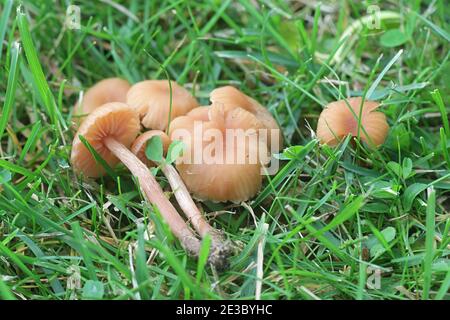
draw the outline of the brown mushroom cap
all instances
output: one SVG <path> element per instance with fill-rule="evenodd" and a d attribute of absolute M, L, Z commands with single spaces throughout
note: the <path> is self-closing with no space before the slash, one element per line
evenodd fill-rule
<path fill-rule="evenodd" d="M 77 118 L 73 118 L 77 124 L 81 123 L 84 117 L 100 106 L 110 102 L 126 102 L 126 95 L 131 86 L 126 80 L 119 78 L 108 78 L 98 82 L 86 91 L 81 104 L 77 103 L 75 107 L 74 114 Z"/>
<path fill-rule="evenodd" d="M 276 121 L 268 110 L 252 98 L 246 95 L 234 87 L 230 86 L 226 86 L 217 88 L 210 93 L 210 99 L 213 104 L 221 104 L 226 111 L 238 107 L 240 107 L 255 115 L 257 119 L 262 123 L 262 127 L 270 131 L 273 130 L 278 136 L 278 150 L 272 150 L 274 151 L 278 151 L 282 149 L 283 145 L 283 136 L 279 127 Z M 270 148 L 270 136 L 268 141 L 269 146 Z"/>
<path fill-rule="evenodd" d="M 139 116 L 134 110 L 124 103 L 114 102 L 105 104 L 91 112 L 86 118 L 80 126 L 74 139 L 71 156 L 71 162 L 75 171 L 89 177 L 98 177 L 105 174 L 103 167 L 97 163 L 91 153 L 81 141 L 79 135 L 83 136 L 101 157 L 111 166 L 115 166 L 119 161 L 107 147 L 103 144 L 103 139 L 111 136 L 128 148 L 135 139 L 140 130 Z"/>
<path fill-rule="evenodd" d="M 188 112 L 186 115 L 194 119 L 195 120 L 208 121 L 209 119 L 209 114 L 210 106 L 199 106 L 201 107 L 197 107 Z"/>
<path fill-rule="evenodd" d="M 170 143 L 170 139 L 166 133 L 162 131 L 158 130 L 150 130 L 140 135 L 133 143 L 130 150 L 144 163 L 148 166 L 155 166 L 154 162 L 147 158 L 145 152 L 146 146 L 146 142 L 155 136 L 160 136 L 162 141 L 164 154 L 167 153 Z"/>
<path fill-rule="evenodd" d="M 260 190 L 262 182 L 260 154 L 267 153 L 267 144 L 252 143 L 249 136 L 243 145 L 234 141 L 234 146 L 227 148 L 227 141 L 225 137 L 227 129 L 255 129 L 254 124 L 260 124 L 253 114 L 239 107 L 226 111 L 223 106 L 214 105 L 208 109 L 208 120 L 203 120 L 206 110 L 203 106 L 200 110 L 193 109 L 188 115 L 176 118 L 172 121 L 170 129 L 170 136 L 172 140 L 181 139 L 187 146 L 184 155 L 176 164 L 178 170 L 189 191 L 197 198 L 204 200 L 210 200 L 218 202 L 229 201 L 238 202 L 245 201 L 252 197 Z M 222 149 L 213 147 L 210 152 L 224 159 L 228 156 L 231 162 L 226 161 L 214 163 L 207 163 L 204 158 L 199 164 L 195 162 L 194 148 L 197 144 L 201 145 L 203 150 L 210 147 L 211 141 L 206 141 L 203 135 L 209 129 L 214 129 L 221 133 L 223 144 Z M 245 160 L 239 164 L 236 160 L 240 154 L 244 154 Z M 200 132 L 194 128 L 201 125 L 204 131 Z"/>
<path fill-rule="evenodd" d="M 134 84 L 128 92 L 127 97 L 127 103 L 138 111 L 141 117 L 141 121 L 144 126 L 151 129 L 165 130 L 168 125 L 170 106 L 170 92 L 169 81 L 165 80 L 147 80 Z M 185 89 L 173 81 L 171 81 L 172 93 L 172 102 L 171 119 L 184 115 L 194 108 L 198 106 L 197 100 Z"/>
<path fill-rule="evenodd" d="M 336 101 L 328 104 L 322 112 L 319 117 L 317 128 L 317 136 L 321 142 L 333 146 L 337 145 L 341 139 L 350 134 L 355 137 L 358 135 L 358 120 L 362 99 L 361 97 L 347 99 L 348 105 L 345 100 Z M 380 146 L 383 143 L 388 133 L 389 127 L 385 115 L 381 112 L 375 111 L 379 106 L 378 102 L 366 100 L 362 106 L 361 117 L 361 126 L 359 134 L 362 140 L 370 145 Z"/>

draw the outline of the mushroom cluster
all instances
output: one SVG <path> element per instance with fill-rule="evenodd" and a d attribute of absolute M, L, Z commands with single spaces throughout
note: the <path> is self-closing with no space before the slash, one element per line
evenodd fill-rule
<path fill-rule="evenodd" d="M 274 147 L 278 151 L 282 143 L 282 137 L 277 124 L 268 111 L 254 100 L 232 87 L 218 88 L 211 93 L 211 106 L 201 108 L 195 98 L 185 89 L 176 83 L 163 80 L 147 80 L 131 85 L 126 81 L 118 78 L 111 78 L 99 82 L 87 91 L 82 101 L 76 105 L 74 113 L 78 129 L 74 139 L 71 157 L 71 162 L 76 172 L 85 176 L 95 178 L 106 174 L 102 164 L 98 163 L 97 153 L 110 167 L 122 162 L 136 178 L 144 195 L 150 203 L 154 205 L 187 252 L 194 256 L 198 255 L 200 248 L 200 240 L 165 195 L 162 189 L 148 167 L 158 166 L 167 179 L 179 206 L 190 223 L 201 238 L 211 236 L 210 264 L 223 269 L 231 252 L 229 243 L 221 232 L 210 225 L 192 198 L 191 193 L 197 198 L 218 201 L 244 201 L 255 195 L 260 190 L 262 178 L 261 172 L 270 154 L 269 149 Z M 208 150 L 216 155 L 222 155 L 222 162 L 213 163 L 201 162 L 186 163 L 187 156 L 197 151 L 193 146 L 200 145 L 200 154 L 209 147 L 196 132 L 198 124 L 216 130 L 217 136 L 223 141 L 228 130 L 244 130 L 244 144 L 234 138 L 234 144 L 227 140 L 219 146 Z M 148 140 L 158 136 L 166 153 L 172 140 L 179 138 L 185 143 L 185 154 L 176 162 L 176 168 L 163 159 L 159 164 L 147 159 L 145 152 Z M 190 134 L 189 138 L 176 136 L 181 130 Z M 142 126 L 150 130 L 140 134 Z M 236 161 L 239 155 L 243 156 L 243 162 Z M 170 125 L 169 135 L 162 131 L 168 129 Z M 259 132 L 265 130 L 265 136 Z"/>
<path fill-rule="evenodd" d="M 187 114 L 172 121 L 170 129 L 170 137 L 174 140 L 181 140 L 188 146 L 184 155 L 177 163 L 177 168 L 187 186 L 197 199 L 219 202 L 230 201 L 238 203 L 249 199 L 255 195 L 261 188 L 264 166 L 268 163 L 270 154 L 279 151 L 282 146 L 282 136 L 277 123 L 268 111 L 253 99 L 247 96 L 235 88 L 229 86 L 216 89 L 210 93 L 211 106 L 196 107 Z"/>

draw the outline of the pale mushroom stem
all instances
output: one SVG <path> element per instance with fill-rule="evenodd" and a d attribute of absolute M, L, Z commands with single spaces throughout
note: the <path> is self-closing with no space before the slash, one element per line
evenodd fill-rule
<path fill-rule="evenodd" d="M 124 165 L 128 168 L 135 177 L 137 177 L 141 188 L 149 201 L 157 206 L 161 214 L 171 229 L 174 235 L 178 238 L 185 249 L 192 255 L 198 255 L 201 245 L 199 240 L 194 235 L 168 199 L 167 199 L 158 183 L 147 167 L 129 150 L 121 143 L 112 137 L 108 137 L 103 140 L 104 144 L 115 156 L 121 160 Z"/>
<path fill-rule="evenodd" d="M 185 214 L 199 234 L 203 239 L 208 233 L 211 237 L 212 244 L 216 249 L 225 250 L 229 250 L 221 232 L 212 227 L 205 219 L 191 197 L 189 191 L 176 170 L 171 164 L 162 164 L 161 169 L 168 180 L 176 198 L 178 203 Z"/>

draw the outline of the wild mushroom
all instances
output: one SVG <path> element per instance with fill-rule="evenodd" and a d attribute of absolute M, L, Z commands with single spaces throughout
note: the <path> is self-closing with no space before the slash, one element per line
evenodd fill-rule
<path fill-rule="evenodd" d="M 165 130 L 168 126 L 169 120 L 185 114 L 194 108 L 198 106 L 196 99 L 185 89 L 172 80 L 169 87 L 169 81 L 165 80 L 146 80 L 133 85 L 127 94 L 127 104 L 135 108 L 140 115 L 142 124 L 147 128 L 154 129 Z"/>
<path fill-rule="evenodd" d="M 126 102 L 126 95 L 131 86 L 126 80 L 117 77 L 113 78 L 108 78 L 100 81 L 86 91 L 82 100 L 81 103 L 77 103 L 74 110 L 74 120 L 76 125 L 79 125 L 88 114 L 104 104 L 111 102 Z"/>
<path fill-rule="evenodd" d="M 104 174 L 104 170 L 99 166 L 89 150 L 80 140 L 80 136 L 84 137 L 98 154 L 111 166 L 116 165 L 120 160 L 138 180 L 140 186 L 144 194 L 150 202 L 156 206 L 174 234 L 178 238 L 185 249 L 192 255 L 197 255 L 200 248 L 200 242 L 195 236 L 166 197 L 157 181 L 147 168 L 128 148 L 135 139 L 140 129 L 139 116 L 132 108 L 123 103 L 108 103 L 92 111 L 80 126 L 74 138 L 71 156 L 71 162 L 75 171 L 89 177 L 97 177 Z M 210 257 L 210 262 L 215 263 L 215 257 Z"/>
<path fill-rule="evenodd" d="M 223 105 L 214 105 L 210 107 L 201 107 L 193 110 L 186 115 L 173 120 L 170 127 L 170 136 L 172 140 L 182 140 L 187 147 L 184 154 L 176 164 L 178 170 L 189 191 L 197 198 L 204 200 L 210 200 L 218 202 L 229 201 L 237 202 L 246 201 L 257 193 L 261 187 L 262 179 L 261 170 L 263 159 L 267 154 L 267 146 L 265 142 L 259 141 L 256 128 L 263 126 L 255 115 L 237 106 L 227 111 Z"/>
<path fill-rule="evenodd" d="M 370 145 L 380 146 L 383 143 L 388 133 L 389 126 L 386 120 L 386 116 L 381 112 L 375 111 L 379 106 L 378 102 L 366 100 L 363 102 L 361 97 L 345 99 L 329 103 L 321 113 L 319 117 L 316 134 L 319 140 L 323 143 L 332 146 L 337 145 L 341 139 L 350 134 L 355 137 L 359 136 L 363 141 Z M 359 117 L 361 119 L 359 128 Z"/>
<path fill-rule="evenodd" d="M 205 219 L 191 197 L 185 185 L 177 171 L 171 164 L 163 161 L 160 164 L 161 170 L 168 180 L 179 205 L 185 214 L 199 234 L 203 239 L 208 233 L 211 237 L 212 245 L 212 249 L 216 251 L 215 256 L 222 256 L 225 261 L 231 251 L 230 247 L 220 231 L 212 227 Z M 164 152 L 167 153 L 167 150 L 170 143 L 170 139 L 164 132 L 157 130 L 152 130 L 144 133 L 136 139 L 131 148 L 131 151 L 143 162 L 153 166 L 154 164 L 152 161 L 148 160 L 145 154 L 146 142 L 155 136 L 159 136 L 163 143 Z"/>
<path fill-rule="evenodd" d="M 260 104 L 254 99 L 246 95 L 234 87 L 232 86 L 224 86 L 213 90 L 210 94 L 210 99 L 213 104 L 219 104 L 223 105 L 225 112 L 236 107 L 240 107 L 253 114 L 259 121 L 264 129 L 268 130 L 269 136 L 267 142 L 270 149 L 272 142 L 274 142 L 278 145 L 272 147 L 272 151 L 276 152 L 282 149 L 283 145 L 283 135 L 277 123 L 269 111 Z"/>

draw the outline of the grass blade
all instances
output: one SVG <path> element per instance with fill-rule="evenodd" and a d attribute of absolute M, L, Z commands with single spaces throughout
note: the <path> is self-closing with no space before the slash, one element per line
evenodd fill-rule
<path fill-rule="evenodd" d="M 399 58 L 402 54 L 403 53 L 403 49 L 401 49 L 389 62 L 375 80 L 370 87 L 367 92 L 366 96 L 369 100 L 375 91 L 375 90 L 384 76 L 389 70 L 392 66 Z"/>
<path fill-rule="evenodd" d="M 436 103 L 438 107 L 442 117 L 442 120 L 447 138 L 450 139 L 450 128 L 448 116 L 444 103 L 439 90 L 437 89 L 433 91 L 432 90 L 431 95 L 432 97 Z"/>
<path fill-rule="evenodd" d="M 429 194 L 427 203 L 426 216 L 426 229 L 425 250 L 425 254 L 423 264 L 424 272 L 423 277 L 424 281 L 422 299 L 426 300 L 429 299 L 429 292 L 431 287 L 432 271 L 432 264 L 434 256 L 434 250 L 433 245 L 435 234 L 435 214 L 436 196 L 436 192 L 433 188 L 429 189 Z"/>
<path fill-rule="evenodd" d="M 22 11 L 22 6 L 17 6 L 17 15 L 19 30 L 24 50 L 27 60 L 29 66 L 38 89 L 38 93 L 51 120 L 53 125 L 58 127 L 58 119 L 65 130 L 67 126 L 57 107 L 56 103 L 50 89 L 40 63 L 36 49 L 33 43 L 32 37 L 30 31 L 30 27 L 25 12 Z"/>
<path fill-rule="evenodd" d="M 0 277 L 0 298 L 4 300 L 17 300 L 9 287 Z"/>
<path fill-rule="evenodd" d="M 18 80 L 18 75 L 20 60 L 20 44 L 17 42 L 15 42 L 12 47 L 11 52 L 11 61 L 8 79 L 7 88 L 4 105 L 1 111 L 0 126 L 0 140 L 2 137 L 5 129 L 9 120 L 10 115 L 14 105 L 15 96 Z"/>
<path fill-rule="evenodd" d="M 0 62 L 1 64 L 1 60 L 3 48 L 3 44 L 8 24 L 9 16 L 10 16 L 13 3 L 13 0 L 6 0 L 4 4 L 3 11 L 3 12 L 0 18 Z"/>

